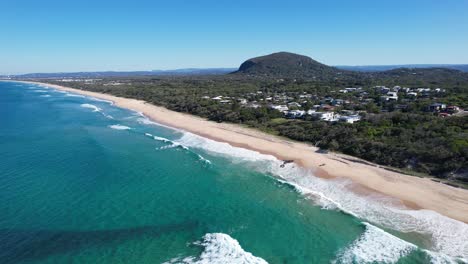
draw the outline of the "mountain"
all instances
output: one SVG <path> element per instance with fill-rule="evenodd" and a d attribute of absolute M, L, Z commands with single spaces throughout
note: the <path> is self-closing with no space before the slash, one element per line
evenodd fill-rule
<path fill-rule="evenodd" d="M 326 78 L 337 74 L 343 71 L 333 67 L 331 67 L 316 61 L 306 56 L 287 52 L 277 52 L 269 55 L 253 58 L 246 61 L 240 65 L 239 69 L 232 74 L 240 74 L 257 76 L 274 77 L 305 78 Z"/>
<path fill-rule="evenodd" d="M 373 72 L 386 71 L 395 69 L 400 68 L 412 68 L 416 69 L 423 68 L 444 68 L 458 70 L 465 72 L 468 72 L 468 64 L 409 64 L 405 65 L 374 65 L 352 66 L 344 66 L 346 65 L 334 66 L 337 68 L 344 70 L 356 71 L 367 72 Z"/>

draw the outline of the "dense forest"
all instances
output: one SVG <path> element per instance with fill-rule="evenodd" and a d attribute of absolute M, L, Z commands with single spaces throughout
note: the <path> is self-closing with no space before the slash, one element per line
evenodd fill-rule
<path fill-rule="evenodd" d="M 320 65 L 315 73 L 326 71 L 325 76 L 336 74 L 333 78 L 326 77 L 319 79 L 309 75 L 303 78 L 286 78 L 265 74 L 264 70 L 272 67 L 261 65 L 261 74 L 255 75 L 256 69 L 249 68 L 248 73 L 239 72 L 217 76 L 193 76 L 121 77 L 70 81 L 46 80 L 52 83 L 131 98 L 142 99 L 175 111 L 190 113 L 218 122 L 238 123 L 291 139 L 308 142 L 324 149 L 340 152 L 361 158 L 375 163 L 434 176 L 452 181 L 468 182 L 468 116 L 460 114 L 442 117 L 433 112 L 427 110 L 429 105 L 436 103 L 455 105 L 461 108 L 468 108 L 468 73 L 447 69 L 396 69 L 391 71 L 361 74 L 354 72 L 343 73 L 336 68 L 328 69 Z M 276 103 L 301 102 L 300 110 L 309 110 L 318 105 L 323 105 L 330 98 L 338 99 L 346 103 L 334 106 L 334 112 L 352 111 L 360 114 L 361 120 L 352 124 L 344 122 L 324 122 L 311 116 L 289 119 L 282 112 L 270 107 Z M 431 92 L 421 93 L 416 99 L 402 92 L 396 101 L 381 101 L 381 92 L 374 87 L 386 86 L 392 87 L 397 85 L 414 89 L 425 87 Z M 347 93 L 339 93 L 340 89 L 359 86 L 359 92 Z M 307 60 L 301 63 L 301 68 L 305 63 L 318 64 Z M 243 67 L 252 67 L 251 63 Z M 299 72 L 303 69 L 297 69 L 293 72 Z M 258 60 L 252 62 L 259 64 Z"/>

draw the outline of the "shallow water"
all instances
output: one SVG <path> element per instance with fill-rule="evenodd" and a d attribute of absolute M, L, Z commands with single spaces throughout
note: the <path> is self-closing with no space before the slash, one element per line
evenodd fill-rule
<path fill-rule="evenodd" d="M 0 232 L 0 263 L 281 263 L 360 263 L 371 262 L 394 263 L 463 262 L 454 256 L 467 257 L 468 245 L 463 236 L 468 233 L 466 225 L 428 211 L 408 211 L 390 207 L 381 199 L 376 202 L 368 197 L 359 197 L 346 190 L 347 181 L 325 181 L 291 164 L 282 170 L 274 158 L 213 141 L 155 124 L 140 114 L 113 106 L 108 102 L 57 91 L 36 85 L 8 82 L 0 82 Z"/>

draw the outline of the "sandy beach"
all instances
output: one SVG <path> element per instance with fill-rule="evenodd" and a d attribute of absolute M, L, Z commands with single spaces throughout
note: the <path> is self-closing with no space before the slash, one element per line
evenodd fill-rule
<path fill-rule="evenodd" d="M 395 198 L 411 209 L 425 209 L 432 210 L 454 219 L 468 223 L 468 190 L 453 187 L 424 178 L 415 177 L 387 170 L 383 168 L 368 162 L 363 162 L 357 158 L 337 153 L 317 153 L 317 148 L 304 143 L 299 143 L 233 124 L 212 122 L 192 115 L 176 112 L 139 100 L 131 99 L 44 83 L 37 83 L 58 89 L 112 101 L 119 107 L 125 108 L 140 112 L 156 122 L 172 127 L 180 129 L 221 142 L 226 142 L 234 146 L 240 147 L 271 155 L 283 160 L 293 160 L 299 165 L 313 170 L 316 176 L 327 178 L 343 177 L 351 180 L 355 183 L 352 191 L 365 195 L 375 192 Z"/>

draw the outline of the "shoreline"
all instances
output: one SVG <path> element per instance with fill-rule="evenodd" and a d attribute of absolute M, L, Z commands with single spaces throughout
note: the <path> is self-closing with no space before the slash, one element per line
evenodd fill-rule
<path fill-rule="evenodd" d="M 354 184 L 349 190 L 359 195 L 366 196 L 377 193 L 397 199 L 405 208 L 414 210 L 425 209 L 434 211 L 451 218 L 468 223 L 468 190 L 453 187 L 433 181 L 429 178 L 420 178 L 389 170 L 369 162 L 360 162 L 359 158 L 337 153 L 317 153 L 317 148 L 306 143 L 296 142 L 265 133 L 254 129 L 243 127 L 239 125 L 209 121 L 193 115 L 172 111 L 162 107 L 153 105 L 141 100 L 119 97 L 111 95 L 66 87 L 58 85 L 39 82 L 8 80 L 4 80 L 43 85 L 56 89 L 89 96 L 114 102 L 115 106 L 143 113 L 148 118 L 158 123 L 193 133 L 197 135 L 217 141 L 227 143 L 233 146 L 247 149 L 273 156 L 280 160 L 293 160 L 297 165 L 312 171 L 315 176 L 326 179 L 337 178 L 350 179 Z"/>

